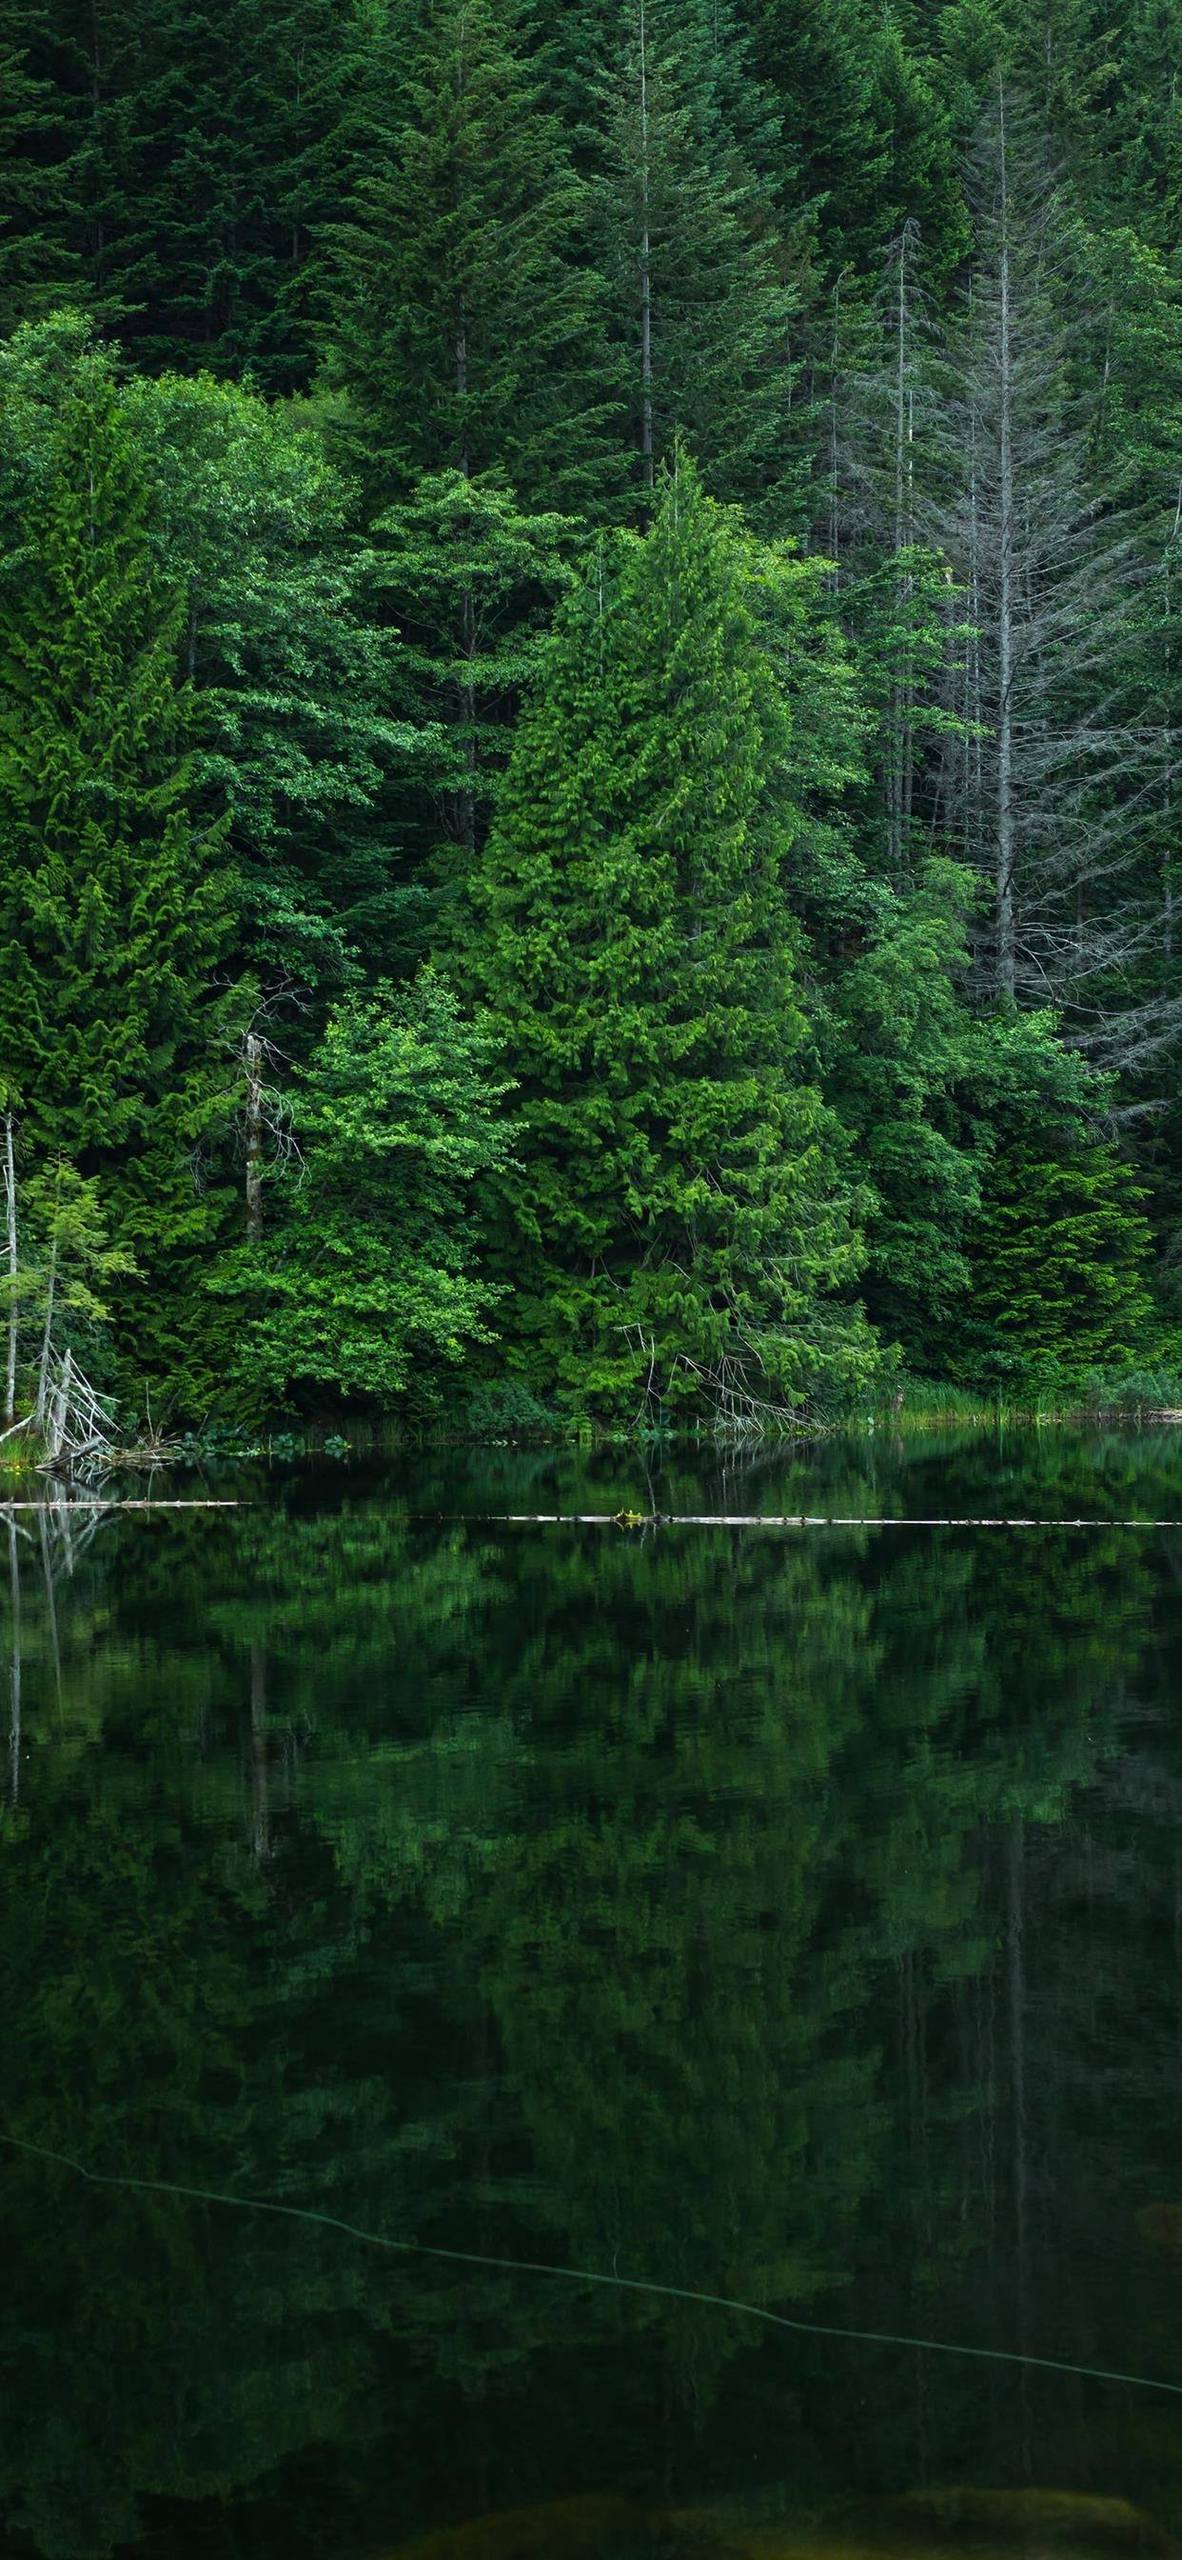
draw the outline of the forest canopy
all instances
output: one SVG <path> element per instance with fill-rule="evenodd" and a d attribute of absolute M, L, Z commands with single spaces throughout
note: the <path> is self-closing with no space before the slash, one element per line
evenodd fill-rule
<path fill-rule="evenodd" d="M 7 1425 L 31 1408 L 63 1349 L 128 1418 L 153 1404 L 176 1424 L 361 1414 L 489 1428 L 767 1422 L 864 1410 L 905 1376 L 1018 1398 L 1182 1366 L 1182 962 L 1175 804 L 1182 626 L 1178 623 L 1182 25 L 1150 0 L 830 0 L 286 0 L 280 8 L 1 3 L 0 506 L 0 1035 Z"/>

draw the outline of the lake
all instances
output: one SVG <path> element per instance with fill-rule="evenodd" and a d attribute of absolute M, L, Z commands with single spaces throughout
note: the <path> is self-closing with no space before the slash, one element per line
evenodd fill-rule
<path fill-rule="evenodd" d="M 1 2089 L 0 2182 L 0 2515 L 11 2554 L 308 2560 L 638 2555 L 766 2560 L 877 2552 L 1168 2550 L 1182 2520 L 1182 1532 L 1182 1491 L 1182 1437 L 1166 1430 L 836 1442 L 818 1451 L 448 1453 L 157 1484 L 239 1508 L 21 1517 L 0 1531 Z M 610 1525 L 614 1512 L 841 1515 L 835 1526 Z"/>

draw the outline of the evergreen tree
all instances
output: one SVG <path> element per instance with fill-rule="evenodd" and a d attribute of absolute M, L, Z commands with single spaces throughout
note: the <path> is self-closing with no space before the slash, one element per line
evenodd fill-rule
<path fill-rule="evenodd" d="M 945 1347 L 945 1364 L 954 1376 L 993 1388 L 1022 1383 L 1077 1390 L 1090 1373 L 1133 1366 L 1152 1350 L 1154 1327 L 1148 1284 L 1151 1238 L 1144 1212 L 1145 1188 L 1102 1131 L 1101 1114 L 1112 1096 L 1077 1054 L 1062 1050 L 1053 1017 L 1003 1016 L 978 1044 L 966 1101 L 977 1122 L 982 1151 L 979 1203 L 964 1237 L 972 1274 L 971 1300 Z"/>
<path fill-rule="evenodd" d="M 62 0 L 20 23 L 29 80 L 36 82 L 42 137 L 34 156 L 46 164 L 45 189 L 26 217 L 40 235 L 51 219 L 55 260 L 67 279 L 76 266 L 91 305 L 146 369 L 206 367 L 222 375 L 248 368 L 271 391 L 306 386 L 312 364 L 312 233 L 338 210 L 339 136 L 353 57 L 335 0 L 285 0 L 280 10 L 261 13 L 233 0 L 216 9 L 176 0 L 149 9 L 143 0 Z"/>
<path fill-rule="evenodd" d="M 147 1366 L 166 1370 L 192 1314 L 191 1265 L 216 1232 L 216 1204 L 195 1189 L 190 1162 L 209 1091 L 209 1046 L 216 1017 L 210 990 L 230 932 L 231 898 L 219 827 L 198 827 L 192 809 L 192 700 L 175 673 L 183 606 L 152 560 L 145 477 L 118 393 L 100 357 L 75 361 L 52 410 L 30 400 L 19 335 L 0 381 L 0 464 L 7 536 L 0 614 L 0 1047 L 6 1102 L 19 1114 L 25 1163 L 45 1174 L 62 1155 L 99 1188 L 99 1205 L 116 1245 L 135 1257 L 143 1279 L 122 1297 L 120 1335 Z"/>
<path fill-rule="evenodd" d="M 835 977 L 825 1090 L 857 1145 L 857 1160 L 874 1194 L 866 1216 L 867 1266 L 863 1285 L 868 1312 L 885 1341 L 901 1344 L 912 1370 L 937 1377 L 946 1365 L 947 1344 L 960 1330 L 969 1283 L 968 1228 L 980 1201 L 981 1137 L 965 1118 L 981 1034 L 970 1017 L 962 990 L 969 970 L 966 937 L 967 882 L 957 866 L 932 864 L 905 895 L 889 890 L 878 899 L 870 928 Z"/>
<path fill-rule="evenodd" d="M 405 941 L 400 879 L 392 850 L 391 790 L 420 759 L 411 692 L 393 635 L 381 627 L 377 555 L 358 535 L 351 491 L 330 459 L 315 413 L 275 404 L 237 386 L 172 377 L 129 384 L 124 398 L 152 495 L 152 540 L 163 577 L 185 598 L 180 643 L 184 671 L 193 688 L 194 773 L 207 804 L 226 809 L 241 889 L 242 958 L 266 991 L 340 989 L 363 951 L 372 972 L 389 967 Z"/>
<path fill-rule="evenodd" d="M 350 219 L 338 228 L 331 377 L 348 390 L 358 423 L 352 446 L 369 486 L 388 497 L 404 493 L 423 472 L 502 470 L 532 506 L 594 505 L 613 471 L 610 431 L 616 396 L 602 329 L 600 283 L 580 255 L 588 208 L 558 123 L 543 110 L 525 52 L 515 0 L 442 0 L 432 12 L 413 11 L 398 32 L 383 31 L 371 58 L 378 95 L 367 107 L 369 167 L 358 176 Z"/>
<path fill-rule="evenodd" d="M 0 221 L 0 326 L 6 331 L 85 291 L 76 219 L 71 221 L 71 153 L 75 141 L 67 102 L 39 62 L 31 42 L 30 12 L 16 11 L 5 1 L 0 7 L 0 167 L 4 172 L 4 195 Z"/>
<path fill-rule="evenodd" d="M 854 1280 L 861 1255 L 838 1165 L 839 1134 L 816 1089 L 784 891 L 798 819 L 787 790 L 790 720 L 756 614 L 757 569 L 749 542 L 713 507 L 684 456 L 663 480 L 652 534 L 603 555 L 561 616 L 536 698 L 525 714 L 474 899 L 468 970 L 492 1012 L 521 1101 L 501 1258 L 516 1284 L 506 1315 L 518 1362 L 536 1382 L 596 1411 L 705 1410 L 740 1416 L 837 1397 L 867 1377 L 871 1347 L 860 1314 L 834 1298 Z"/>
<path fill-rule="evenodd" d="M 833 268 L 868 266 L 876 251 L 899 225 L 887 213 L 888 141 L 874 107 L 875 31 L 873 13 L 859 0 L 836 0 L 834 7 L 818 10 L 810 0 L 750 0 L 756 68 L 782 104 L 784 139 L 781 184 L 782 201 L 796 219 L 805 214 L 816 229 L 822 257 Z"/>
<path fill-rule="evenodd" d="M 273 1233 L 224 1265 L 220 1285 L 258 1307 L 236 1366 L 242 1391 L 252 1400 L 267 1391 L 282 1402 L 326 1392 L 385 1406 L 413 1391 L 425 1403 L 446 1367 L 489 1338 L 496 1293 L 474 1272 L 473 1184 L 501 1162 L 507 1140 L 496 1109 L 505 1088 L 490 1075 L 488 1036 L 464 1021 L 449 990 L 429 972 L 400 994 L 382 985 L 335 1008 L 291 1101 L 298 1175 L 280 1197 Z"/>
<path fill-rule="evenodd" d="M 711 489 L 746 502 L 760 520 L 782 528 L 788 506 L 793 458 L 788 436 L 793 377 L 791 332 L 798 299 L 772 213 L 770 180 L 750 165 L 724 112 L 712 56 L 693 14 L 664 12 L 650 0 L 635 0 L 625 15 L 622 57 L 603 87 L 603 173 L 599 180 L 597 237 L 611 294 L 613 326 L 625 369 L 634 479 L 647 490 L 679 435 L 691 445 Z"/>
<path fill-rule="evenodd" d="M 570 517 L 526 513 L 499 478 L 450 472 L 425 476 L 406 500 L 377 520 L 378 578 L 399 634 L 399 667 L 422 729 L 417 792 L 400 794 L 403 846 L 421 907 L 458 855 L 461 877 L 482 845 L 500 773 L 507 758 L 517 702 L 538 658 L 548 612 L 570 581 L 569 557 L 580 528 Z M 425 920 L 433 922 L 433 898 Z"/>

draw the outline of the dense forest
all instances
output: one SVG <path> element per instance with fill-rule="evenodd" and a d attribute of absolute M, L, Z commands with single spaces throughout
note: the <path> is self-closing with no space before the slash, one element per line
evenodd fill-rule
<path fill-rule="evenodd" d="M 1155 0 L 285 0 L 265 11 L 236 0 L 0 0 L 0 952 L 6 1420 L 23 1415 L 64 1348 L 130 1417 L 450 1416 L 472 1429 L 837 1414 L 920 1378 L 1019 1397 L 1176 1365 L 1182 1329 L 1182 942 L 1174 801 L 1182 693 L 1181 11 Z"/>

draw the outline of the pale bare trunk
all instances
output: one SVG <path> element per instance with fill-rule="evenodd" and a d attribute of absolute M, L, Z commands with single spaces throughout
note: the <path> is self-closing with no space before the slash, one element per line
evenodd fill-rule
<path fill-rule="evenodd" d="M 13 1117 L 11 1110 L 5 1116 L 5 1180 L 8 1270 L 11 1295 L 8 1314 L 5 1401 L 5 1421 L 10 1426 L 14 1423 L 18 1340 L 18 1243 Z"/>
<path fill-rule="evenodd" d="M 963 751 L 963 850 L 966 861 L 972 859 L 981 812 L 983 787 L 981 661 L 981 540 L 977 413 L 973 404 L 970 416 L 968 562 L 968 628 L 966 640 L 964 713 L 966 729 Z M 970 320 L 973 306 L 970 284 Z"/>
<path fill-rule="evenodd" d="M 60 1379 L 53 1403 L 52 1413 L 46 1416 L 45 1432 L 47 1453 L 52 1461 L 62 1456 L 66 1443 L 73 1378 L 73 1357 L 71 1349 L 67 1347 L 62 1364 Z"/>
<path fill-rule="evenodd" d="M 840 521 L 838 416 L 838 404 L 840 368 L 840 284 L 839 278 L 834 287 L 834 310 L 832 339 L 829 414 L 829 520 L 827 550 L 833 565 L 833 585 L 836 593 L 839 583 L 839 543 Z"/>
<path fill-rule="evenodd" d="M 55 1233 L 51 1246 L 45 1310 L 39 1368 L 35 1419 L 39 1429 L 43 1428 L 46 1419 L 52 1339 L 52 1330 L 55 1302 L 57 1267 L 57 1238 Z"/>
<path fill-rule="evenodd" d="M 263 1224 L 264 1119 L 263 1088 L 263 1055 L 262 1044 L 257 1034 L 251 1031 L 246 1035 L 244 1054 L 246 1085 L 245 1116 L 245 1176 L 246 1232 L 249 1241 L 256 1242 L 262 1236 Z"/>
<path fill-rule="evenodd" d="M 912 541 L 914 453 L 914 394 L 910 379 L 909 354 L 911 321 L 908 294 L 908 257 L 911 244 L 910 230 L 905 227 L 899 246 L 896 306 L 894 551 L 897 563 Z M 891 861 L 900 866 L 905 854 L 913 793 L 912 685 L 905 655 L 897 672 L 894 688 L 889 804 L 888 842 Z M 912 586 L 911 574 L 897 572 L 905 633 L 909 626 L 908 612 Z"/>
<path fill-rule="evenodd" d="M 1182 487 L 1180 483 L 1171 540 L 1166 549 L 1164 564 L 1165 601 L 1164 620 L 1165 690 L 1166 720 L 1164 734 L 1164 751 L 1167 822 L 1161 864 L 1163 956 L 1169 964 L 1174 958 L 1173 827 L 1172 819 L 1174 735 L 1172 723 L 1173 648 L 1172 643 L 1172 557 L 1182 531 Z"/>

